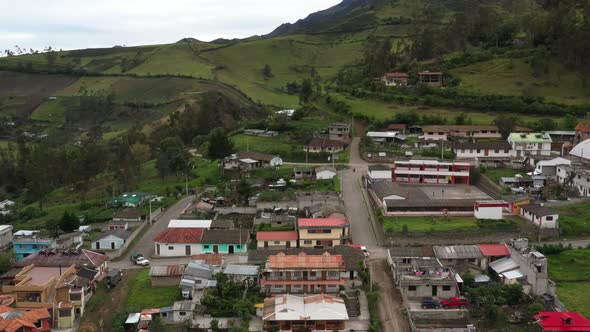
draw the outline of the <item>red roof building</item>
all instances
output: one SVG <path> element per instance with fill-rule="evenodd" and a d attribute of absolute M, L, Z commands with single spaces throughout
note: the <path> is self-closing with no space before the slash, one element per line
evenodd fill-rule
<path fill-rule="evenodd" d="M 341 218 L 299 218 L 298 221 L 298 228 L 307 227 L 344 227 L 348 225 L 348 220 Z"/>
<path fill-rule="evenodd" d="M 384 73 L 381 79 L 387 87 L 388 86 L 407 86 L 409 77 L 410 76 L 406 73 L 395 72 L 391 73 Z"/>
<path fill-rule="evenodd" d="M 583 316 L 575 312 L 539 312 L 539 314 L 534 316 L 534 318 L 537 322 L 538 325 L 542 327 L 543 331 L 576 331 L 574 332 L 590 331 L 590 321 Z"/>
<path fill-rule="evenodd" d="M 344 150 L 344 142 L 336 140 L 331 140 L 327 138 L 313 138 L 307 146 L 307 151 L 313 153 L 326 152 L 335 153 L 340 152 Z"/>
<path fill-rule="evenodd" d="M 260 231 L 256 233 L 257 246 L 258 248 L 277 249 L 295 248 L 297 245 L 298 235 L 297 231 Z"/>
<path fill-rule="evenodd" d="M 480 250 L 483 256 L 488 257 L 501 257 L 510 256 L 510 251 L 506 245 L 504 244 L 479 244 L 478 247 Z"/>
<path fill-rule="evenodd" d="M 44 308 L 29 310 L 18 310 L 13 308 L 1 306 L 0 309 L 0 332 L 33 332 L 50 331 L 51 329 L 50 316 L 48 309 Z"/>
<path fill-rule="evenodd" d="M 309 255 L 302 253 L 295 255 L 287 255 L 284 253 L 269 256 L 265 268 L 263 272 L 264 278 L 261 283 L 269 293 L 335 293 L 339 292 L 339 286 L 345 283 L 340 273 L 345 273 L 345 267 L 342 255 L 332 255 L 326 252 L 321 255 Z"/>
<path fill-rule="evenodd" d="M 579 143 L 588 139 L 590 139 L 590 122 L 580 122 L 575 128 L 576 134 L 576 138 L 575 136 L 576 143 Z"/>
<path fill-rule="evenodd" d="M 160 233 L 154 238 L 154 242 L 161 243 L 200 243 L 205 229 L 199 228 L 170 228 Z"/>

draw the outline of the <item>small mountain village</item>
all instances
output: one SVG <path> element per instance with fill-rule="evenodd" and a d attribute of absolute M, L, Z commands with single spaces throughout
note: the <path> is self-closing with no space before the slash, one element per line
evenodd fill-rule
<path fill-rule="evenodd" d="M 405 0 L 221 1 L 124 2 L 55 0 L 40 6 L 14 2 L 0 16 L 0 221 L 0 332 L 511 332 L 590 331 L 590 21 L 590 0 Z"/>
<path fill-rule="evenodd" d="M 393 123 L 380 130 L 358 132 L 352 123 L 333 123 L 302 149 L 308 154 L 326 152 L 331 157 L 323 164 L 283 162 L 282 157 L 248 150 L 232 154 L 219 162 L 219 174 L 233 174 L 248 187 L 246 199 L 237 200 L 213 187 L 187 188 L 184 197 L 169 206 L 151 207 L 164 198 L 150 193 L 128 192 L 105 203 L 118 209 L 107 223 L 81 226 L 74 232 L 52 237 L 38 230 L 14 230 L 11 225 L 0 226 L 3 250 L 13 249 L 18 261 L 1 277 L 0 331 L 100 331 L 116 317 L 92 303 L 98 297 L 158 297 L 164 289 L 172 295 L 164 306 L 127 308 L 117 320 L 124 331 L 213 331 L 239 329 L 254 331 L 486 331 L 486 320 L 495 320 L 497 313 L 485 309 L 497 305 L 516 330 L 526 327 L 528 331 L 590 331 L 590 320 L 568 309 L 555 290 L 561 286 L 550 279 L 547 253 L 573 245 L 560 239 L 560 205 L 590 197 L 590 125 L 581 120 L 575 131 L 536 132 L 516 125 L 506 137 L 498 126 L 462 125 L 411 126 Z M 435 227 L 466 219 L 480 228 L 474 233 L 451 232 L 439 237 Z M 383 76 L 383 85 L 407 84 L 407 74 L 389 73 Z M 424 83 L 441 86 L 442 73 L 419 73 Z M 442 158 L 413 155 L 424 148 L 440 152 Z M 342 163 L 334 156 L 346 149 L 351 152 L 348 163 Z M 272 137 L 280 133 L 251 130 L 246 135 Z M 2 214 L 11 214 L 14 201 L 1 202 Z M 130 288 L 131 277 L 146 280 L 139 288 Z M 415 232 L 413 221 L 431 226 Z M 486 176 L 500 169 L 507 176 Z M 290 117 L 296 111 L 284 110 L 277 112 Z M 390 153 L 395 147 L 404 153 Z"/>

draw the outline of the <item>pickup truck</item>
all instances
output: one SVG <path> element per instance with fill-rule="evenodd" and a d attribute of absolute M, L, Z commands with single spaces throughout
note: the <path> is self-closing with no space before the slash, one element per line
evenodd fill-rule
<path fill-rule="evenodd" d="M 460 308 L 462 309 L 470 305 L 469 301 L 466 299 L 462 297 L 451 297 L 451 298 L 443 300 L 441 302 L 442 307 L 446 309 L 451 308 Z"/>
<path fill-rule="evenodd" d="M 143 254 L 136 254 L 131 256 L 131 262 L 133 262 L 133 264 L 143 266 L 148 266 L 150 263 L 151 262 L 142 255 Z"/>

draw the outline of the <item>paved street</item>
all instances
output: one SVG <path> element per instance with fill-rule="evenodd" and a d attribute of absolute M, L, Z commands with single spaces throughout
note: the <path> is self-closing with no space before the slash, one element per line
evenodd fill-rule
<path fill-rule="evenodd" d="M 187 207 L 193 200 L 195 196 L 189 196 L 182 199 L 167 209 L 153 224 L 136 243 L 135 247 L 133 247 L 128 253 L 141 253 L 155 263 L 156 260 L 150 258 L 154 252 L 154 245 L 153 238 L 159 233 L 166 229 L 170 220 L 178 217 L 183 209 Z M 138 268 L 137 266 L 133 265 L 127 257 L 121 257 L 119 261 L 111 262 L 109 266 L 116 268 L 123 269 Z M 188 258 L 176 258 L 172 259 L 158 259 L 157 263 L 161 265 L 170 264 L 179 264 L 188 262 Z"/>

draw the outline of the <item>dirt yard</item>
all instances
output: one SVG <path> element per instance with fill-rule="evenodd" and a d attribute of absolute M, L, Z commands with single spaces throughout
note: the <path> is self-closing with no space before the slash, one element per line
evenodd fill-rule
<path fill-rule="evenodd" d="M 372 270 L 374 281 L 378 286 L 380 291 L 379 304 L 379 311 L 381 319 L 382 331 L 385 332 L 409 332 L 410 330 L 409 324 L 407 318 L 402 311 L 402 300 L 400 292 L 395 286 L 389 265 L 385 259 L 374 259 L 369 262 L 372 264 Z"/>

